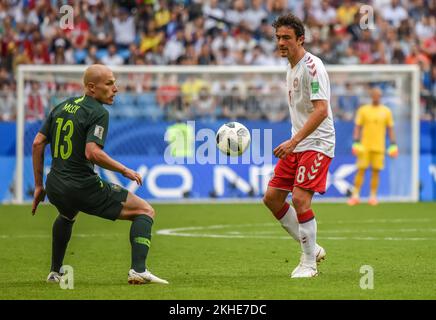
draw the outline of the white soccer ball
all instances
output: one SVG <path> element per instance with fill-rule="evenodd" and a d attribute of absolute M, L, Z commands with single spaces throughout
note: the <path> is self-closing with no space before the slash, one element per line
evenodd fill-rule
<path fill-rule="evenodd" d="M 239 156 L 247 149 L 250 144 L 251 140 L 251 136 L 249 130 L 245 126 L 238 122 L 230 122 L 221 126 L 217 132 L 216 137 L 216 141 L 218 149 L 227 155 L 232 156 Z"/>

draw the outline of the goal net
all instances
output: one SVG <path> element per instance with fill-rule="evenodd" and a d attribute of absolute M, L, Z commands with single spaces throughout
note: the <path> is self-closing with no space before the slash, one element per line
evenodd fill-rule
<path fill-rule="evenodd" d="M 105 152 L 143 175 L 144 185 L 139 187 L 118 174 L 97 168 L 103 178 L 120 185 L 146 199 L 154 201 L 209 201 L 213 199 L 241 201 L 257 201 L 263 196 L 277 160 L 272 154 L 272 149 L 291 136 L 284 67 L 229 66 L 224 67 L 178 66 L 125 66 L 113 68 L 119 90 L 113 106 L 107 106 L 111 118 Z M 385 168 L 381 173 L 379 196 L 381 201 L 417 201 L 419 197 L 418 169 L 419 155 L 419 70 L 414 66 L 327 66 L 331 84 L 331 99 L 336 131 L 336 152 L 329 171 L 326 193 L 322 197 L 316 196 L 316 200 L 333 201 L 345 201 L 351 190 L 356 169 L 355 159 L 351 154 L 353 119 L 358 106 L 370 102 L 369 89 L 375 85 L 383 90 L 382 102 L 392 110 L 400 156 L 394 160 L 386 157 Z M 9 174 L 10 187 L 1 201 L 21 203 L 31 201 L 33 193 L 33 173 L 31 156 L 32 142 L 42 123 L 51 109 L 67 97 L 82 96 L 82 74 L 87 66 L 49 66 L 23 65 L 18 67 L 16 151 L 15 164 Z M 239 121 L 251 130 L 252 145 L 240 158 L 229 158 L 216 150 L 214 133 L 223 124 L 230 121 Z M 51 157 L 49 146 L 45 155 L 45 174 L 49 171 Z M 369 192 L 369 172 L 362 189 L 362 197 L 367 197 Z"/>

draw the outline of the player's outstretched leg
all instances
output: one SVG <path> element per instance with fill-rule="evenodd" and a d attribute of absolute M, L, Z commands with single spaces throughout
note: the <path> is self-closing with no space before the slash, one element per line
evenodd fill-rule
<path fill-rule="evenodd" d="M 52 231 L 52 246 L 51 271 L 47 278 L 47 282 L 59 283 L 61 275 L 60 272 L 67 247 L 69 241 L 71 237 L 74 220 L 71 220 L 61 215 L 58 215 L 53 224 Z"/>
<path fill-rule="evenodd" d="M 155 214 L 154 209 L 144 200 L 129 192 L 128 196 L 121 212 L 119 219 L 132 221 L 130 232 L 130 239 L 132 251 L 131 260 L 131 268 L 128 274 L 128 284 L 147 284 L 151 283 L 168 284 L 168 282 L 153 275 L 146 267 L 146 261 L 151 243 L 151 231 Z"/>

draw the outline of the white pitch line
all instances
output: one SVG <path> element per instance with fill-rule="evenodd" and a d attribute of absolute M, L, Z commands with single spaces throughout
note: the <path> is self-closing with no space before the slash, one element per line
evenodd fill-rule
<path fill-rule="evenodd" d="M 382 223 L 390 223 L 388 224 L 397 223 L 401 223 L 408 222 L 412 223 L 427 222 L 435 221 L 435 220 L 423 218 L 424 219 L 410 219 L 404 218 L 406 219 L 378 219 L 356 220 L 340 220 L 328 222 L 317 221 L 318 224 L 366 224 L 377 223 L 375 224 Z"/>
<path fill-rule="evenodd" d="M 249 232 L 243 232 L 234 230 L 238 228 L 255 227 L 276 227 L 279 223 L 259 223 L 257 224 L 221 225 L 200 226 L 158 230 L 155 234 L 161 235 L 187 237 L 208 238 L 232 238 L 247 239 L 251 238 L 256 239 L 283 239 L 288 240 L 289 236 L 272 235 L 277 232 L 269 231 L 260 231 L 253 234 Z M 326 240 L 376 240 L 399 241 L 419 241 L 436 240 L 435 238 L 417 237 L 390 237 L 346 236 L 323 236 L 323 234 L 365 233 L 390 233 L 425 232 L 436 233 L 436 228 L 403 228 L 401 229 L 366 229 L 360 230 L 344 229 L 320 230 L 318 238 Z M 430 219 L 368 219 L 366 220 L 340 220 L 323 224 L 370 224 L 375 223 L 379 224 L 388 223 L 400 223 L 409 222 L 414 223 L 434 221 Z M 0 239 L 45 238 L 50 238 L 52 234 L 11 234 L 13 235 L 0 234 Z M 124 234 L 91 234 L 81 233 L 75 234 L 73 233 L 72 237 L 81 238 L 104 237 L 124 237 Z M 226 228 L 232 228 L 233 230 L 221 234 L 205 233 L 193 233 L 190 231 L 201 231 L 225 229 Z"/>
<path fill-rule="evenodd" d="M 230 225 L 220 225 L 204 226 L 188 227 L 169 229 L 161 229 L 156 232 L 157 235 L 204 238 L 222 238 L 255 239 L 290 239 L 286 236 L 270 235 L 275 232 L 266 231 L 252 232 L 246 232 L 236 231 L 238 228 L 251 227 L 277 226 L 277 223 L 269 223 L 265 224 L 252 224 Z M 435 228 L 404 228 L 400 229 L 367 229 L 363 230 L 339 229 L 319 231 L 320 236 L 318 236 L 319 239 L 330 240 L 358 240 L 375 241 L 379 240 L 394 241 L 421 241 L 436 240 L 436 238 L 420 237 L 408 237 L 388 236 L 382 237 L 360 236 L 321 236 L 324 234 L 334 233 L 338 234 L 351 233 L 391 233 L 424 232 L 436 232 Z M 231 228 L 232 230 L 221 234 L 207 233 L 192 233 L 192 231 L 204 231 L 211 230 L 224 229 L 226 228 Z M 371 223 L 377 220 L 371 220 Z M 426 221 L 429 219 L 421 219 Z M 409 219 L 413 221 L 417 220 Z"/>
<path fill-rule="evenodd" d="M 0 234 L 0 239 L 13 239 L 34 238 L 32 239 L 41 238 L 51 238 L 51 234 L 26 234 L 8 235 Z M 82 238 L 95 237 L 123 237 L 126 235 L 122 234 L 75 234 L 73 233 L 72 237 Z"/>
<path fill-rule="evenodd" d="M 354 230 L 347 229 L 325 230 L 318 230 L 318 234 L 333 234 L 354 233 L 390 233 L 395 232 L 402 233 L 419 232 L 423 232 L 436 233 L 436 228 L 424 228 L 422 229 L 376 229 Z M 257 235 L 274 235 L 278 233 L 277 230 L 272 230 L 270 231 L 260 231 L 244 232 L 244 233 L 237 231 L 232 231 L 226 232 L 223 234 L 234 234 Z"/>

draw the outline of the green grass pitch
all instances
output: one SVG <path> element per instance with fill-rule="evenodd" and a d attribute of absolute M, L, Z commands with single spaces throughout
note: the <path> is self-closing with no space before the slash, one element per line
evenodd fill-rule
<path fill-rule="evenodd" d="M 127 285 L 127 274 L 130 264 L 129 221 L 112 222 L 80 213 L 77 219 L 64 263 L 74 267 L 74 290 L 63 290 L 58 285 L 45 283 L 50 263 L 51 241 L 51 227 L 56 214 L 54 207 L 48 205 L 40 206 L 36 216 L 32 217 L 30 206 L 0 205 L 0 299 L 159 299 L 163 300 L 200 299 L 222 300 L 229 299 L 269 300 L 308 299 L 436 299 L 436 203 L 397 204 L 393 203 L 371 207 L 365 204 L 351 208 L 344 204 L 325 204 L 315 203 L 313 207 L 318 223 L 318 242 L 327 250 L 327 259 L 319 265 L 320 276 L 310 279 L 290 279 L 289 274 L 299 261 L 299 246 L 286 233 L 262 204 L 190 204 L 154 205 L 157 212 L 148 264 L 151 271 L 171 283 L 167 286 L 152 285 L 132 286 Z M 360 272 L 362 266 L 370 266 L 373 271 L 373 289 L 361 289 L 360 284 L 369 274 Z"/>

